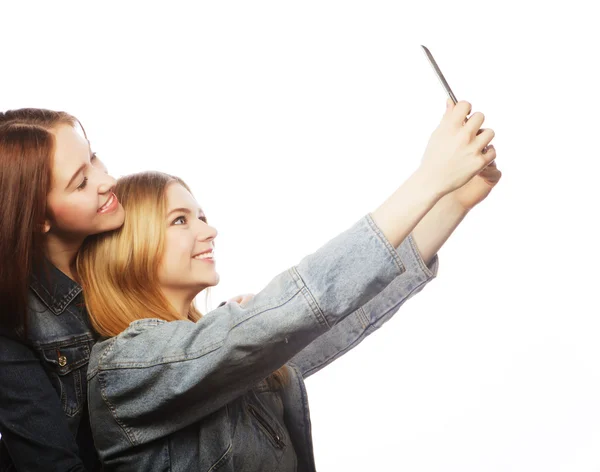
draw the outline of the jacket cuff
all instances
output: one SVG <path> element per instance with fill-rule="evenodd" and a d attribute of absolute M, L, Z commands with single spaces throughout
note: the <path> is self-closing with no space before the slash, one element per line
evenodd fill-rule
<path fill-rule="evenodd" d="M 439 262 L 438 253 L 435 254 L 428 265 L 424 261 L 413 238 L 413 234 L 411 233 L 404 240 L 397 249 L 403 264 L 406 268 L 406 271 L 412 274 L 420 282 L 429 281 L 436 277 L 438 272 Z"/>

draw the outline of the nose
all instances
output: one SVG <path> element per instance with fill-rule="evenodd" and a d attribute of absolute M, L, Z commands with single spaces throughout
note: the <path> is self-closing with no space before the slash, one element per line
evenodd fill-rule
<path fill-rule="evenodd" d="M 198 230 L 197 237 L 196 237 L 198 241 L 203 242 L 211 241 L 215 239 L 218 233 L 216 229 L 212 226 L 199 220 L 200 226 Z"/>
<path fill-rule="evenodd" d="M 99 194 L 104 194 L 108 193 L 112 191 L 116 185 L 116 179 L 106 173 L 102 171 L 98 170 L 97 173 L 99 181 L 98 190 Z"/>

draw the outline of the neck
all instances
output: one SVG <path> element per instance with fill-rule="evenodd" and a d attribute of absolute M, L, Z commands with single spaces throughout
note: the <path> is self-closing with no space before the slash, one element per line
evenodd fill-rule
<path fill-rule="evenodd" d="M 169 303 L 173 306 L 176 311 L 183 319 L 187 319 L 190 307 L 194 299 L 196 294 L 190 294 L 188 290 L 188 292 L 166 289 L 162 286 L 162 291 Z"/>
<path fill-rule="evenodd" d="M 77 254 L 83 242 L 84 238 L 70 238 L 72 239 L 63 238 L 55 234 L 48 234 L 46 238 L 46 256 L 51 263 L 74 281 L 78 281 L 76 269 L 76 260 Z"/>

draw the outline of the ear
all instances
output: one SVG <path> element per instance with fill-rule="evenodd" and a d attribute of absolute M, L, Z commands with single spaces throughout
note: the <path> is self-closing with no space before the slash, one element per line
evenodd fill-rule
<path fill-rule="evenodd" d="M 50 231 L 51 227 L 51 223 L 50 220 L 46 219 L 42 227 L 42 231 L 45 235 L 46 234 Z"/>

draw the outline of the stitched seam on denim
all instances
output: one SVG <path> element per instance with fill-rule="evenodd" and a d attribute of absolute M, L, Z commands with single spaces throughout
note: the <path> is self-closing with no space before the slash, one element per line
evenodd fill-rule
<path fill-rule="evenodd" d="M 30 285 L 31 290 L 35 292 L 42 302 L 51 310 L 51 306 L 55 303 L 54 297 L 50 293 L 45 286 L 42 285 L 32 273 L 33 282 Z"/>
<path fill-rule="evenodd" d="M 414 241 L 411 233 L 408 238 L 409 245 L 413 253 L 413 257 L 414 257 L 419 267 L 423 273 L 427 278 L 432 278 L 434 275 L 429 269 L 424 262 L 416 245 Z M 433 262 L 433 257 L 432 260 Z"/>
<path fill-rule="evenodd" d="M 403 304 L 409 299 L 411 298 L 413 294 L 417 292 L 418 290 L 429 282 L 429 280 L 423 280 L 411 290 L 410 290 L 406 296 L 402 298 L 402 300 L 392 306 L 377 317 L 370 325 L 373 326 L 373 325 L 392 311 L 398 311 Z"/>
<path fill-rule="evenodd" d="M 394 261 L 397 265 L 401 274 L 406 271 L 406 269 L 397 251 L 390 243 L 373 220 L 369 213 L 365 218 L 369 226 L 374 232 L 382 242 L 388 251 L 392 256 Z"/>
<path fill-rule="evenodd" d="M 60 311 L 62 313 L 68 304 L 72 302 L 74 298 L 76 298 L 82 290 L 81 287 L 75 286 L 74 285 L 71 289 L 62 299 L 56 306 Z"/>
<path fill-rule="evenodd" d="M 99 373 L 99 369 L 97 367 L 92 369 L 88 367 L 86 378 L 88 383 Z M 88 394 L 89 396 L 89 392 L 88 390 Z"/>
<path fill-rule="evenodd" d="M 43 349 L 48 349 L 58 347 L 62 347 L 74 345 L 76 348 L 75 344 L 81 344 L 89 342 L 94 340 L 91 334 L 83 334 L 75 336 L 71 336 L 66 339 L 60 341 L 56 341 L 49 343 L 43 343 L 39 341 L 32 342 L 31 345 L 38 348 Z"/>
<path fill-rule="evenodd" d="M 373 322 L 368 321 L 364 327 L 366 329 L 346 347 L 342 350 L 337 352 L 335 356 L 330 357 L 319 363 L 312 365 L 304 372 L 304 376 L 308 376 L 317 370 L 327 361 L 332 362 L 352 348 L 369 334 L 367 330 L 370 328 L 374 327 L 374 324 L 391 312 L 394 311 L 398 311 L 403 304 L 416 292 L 422 287 L 427 284 L 429 280 L 423 280 L 417 285 L 399 302 L 394 304 L 375 318 Z M 366 314 L 363 307 L 359 307 L 359 316 L 362 322 L 367 320 Z"/>
<path fill-rule="evenodd" d="M 98 360 L 97 367 L 98 365 L 98 370 L 103 370 L 102 365 L 102 363 L 113 348 L 117 340 L 117 337 L 113 337 L 115 338 L 112 338 L 108 345 L 102 353 Z"/>
<path fill-rule="evenodd" d="M 153 362 L 113 362 L 108 365 L 102 365 L 100 370 L 110 370 L 134 368 L 148 368 L 169 363 L 182 362 L 197 359 L 211 353 L 225 344 L 225 340 L 221 340 L 203 347 L 201 350 L 192 352 L 182 356 L 165 357 L 153 360 Z M 288 300 L 279 301 L 274 304 L 270 301 L 269 305 L 264 305 L 253 310 L 242 320 L 230 328 L 231 330 L 240 326 L 255 317 L 270 310 L 278 308 L 290 302 L 293 298 L 297 296 L 300 291 L 300 289 L 289 296 Z M 263 309 L 265 306 L 269 306 L 268 310 Z M 103 361 L 107 352 L 102 357 Z M 112 348 L 113 343 L 107 351 Z"/>
<path fill-rule="evenodd" d="M 84 344 L 80 346 L 84 348 L 84 358 L 79 360 L 75 362 L 68 362 L 66 366 L 62 367 L 59 366 L 58 371 L 60 378 L 82 367 L 89 362 L 90 352 L 88 344 Z M 44 361 L 52 365 L 57 365 L 59 360 L 48 360 L 43 354 Z M 68 357 L 66 361 L 69 361 Z M 78 345 L 74 347 L 79 347 Z"/>
<path fill-rule="evenodd" d="M 83 290 L 80 286 L 73 286 L 59 301 L 51 294 L 45 286 L 44 286 L 37 281 L 34 283 L 30 284 L 30 288 L 36 293 L 41 300 L 55 315 L 59 315 L 63 312 L 65 307 Z M 48 297 L 44 297 L 41 292 L 45 293 Z M 52 303 L 47 302 L 46 298 L 52 301 Z"/>
<path fill-rule="evenodd" d="M 184 356 L 178 356 L 166 357 L 158 359 L 155 359 L 151 362 L 142 362 L 138 361 L 134 362 L 111 362 L 110 364 L 101 366 L 101 370 L 105 371 L 127 369 L 144 369 L 159 366 L 166 364 L 172 364 L 182 362 L 186 362 L 203 357 L 215 351 L 224 345 L 224 341 L 220 341 L 213 344 L 199 352 L 198 351 Z"/>
<path fill-rule="evenodd" d="M 84 401 L 77 396 L 76 377 L 78 373 L 81 384 L 81 373 L 77 370 L 71 373 L 74 375 L 69 376 L 74 384 L 75 394 L 77 401 L 77 408 L 71 408 L 68 404 L 68 399 L 65 393 L 65 401 L 67 405 L 65 412 L 68 417 L 73 417 L 80 413 L 83 407 Z M 63 383 L 62 382 L 63 377 L 59 377 L 59 382 Z"/>
<path fill-rule="evenodd" d="M 293 267 L 290 271 L 294 279 L 301 290 L 301 292 L 315 316 L 319 324 L 327 328 L 328 329 L 332 329 L 324 314 L 313 295 L 308 288 L 303 280 L 296 267 Z"/>
<path fill-rule="evenodd" d="M 123 431 L 131 444 L 131 445 L 135 446 L 138 442 L 133 432 L 128 429 L 125 425 L 119 418 L 116 413 L 116 409 L 108 399 L 105 391 L 106 385 L 102 373 L 99 373 L 98 378 L 98 382 L 100 385 L 100 392 L 103 399 L 105 403 L 108 407 L 112 414 L 113 418 L 117 424 Z"/>
<path fill-rule="evenodd" d="M 304 374 L 306 377 L 313 374 L 316 371 L 324 367 L 324 363 L 328 365 L 340 357 L 353 348 L 363 339 L 367 336 L 367 332 L 368 331 L 364 330 L 360 332 L 359 336 L 355 338 L 344 348 L 338 351 L 332 356 L 327 357 L 320 362 L 316 364 L 311 366 Z"/>
<path fill-rule="evenodd" d="M 358 310 L 357 309 L 358 313 L 357 315 L 360 320 L 362 325 L 364 329 L 366 329 L 370 326 L 370 322 L 364 310 L 363 306 L 361 306 Z"/>
<path fill-rule="evenodd" d="M 43 290 L 47 293 L 49 293 L 35 280 L 30 284 L 30 288 L 44 304 L 49 310 L 50 308 L 50 304 L 46 301 L 44 297 L 40 292 Z"/>
<path fill-rule="evenodd" d="M 232 449 L 231 430 L 231 422 L 229 418 L 229 408 L 227 404 L 225 406 L 225 414 L 228 421 L 229 429 L 230 436 L 229 445 L 225 451 L 221 456 L 208 470 L 208 472 L 212 472 L 212 471 L 216 470 L 222 466 L 228 458 L 229 454 Z"/>
<path fill-rule="evenodd" d="M 298 289 L 286 297 L 282 297 L 272 300 L 269 304 L 265 304 L 252 310 L 246 317 L 232 327 L 236 327 L 244 323 L 253 318 L 258 314 L 275 309 L 287 304 L 295 298 L 301 290 Z"/>
<path fill-rule="evenodd" d="M 307 446 L 311 458 L 311 462 L 314 470 L 314 454 L 312 442 L 311 437 L 311 424 L 309 414 L 308 415 L 305 413 L 309 413 L 308 401 L 303 379 L 301 374 L 295 366 L 291 366 L 296 372 L 297 379 L 299 386 L 302 402 L 304 408 L 303 421 L 303 429 L 305 433 L 305 442 Z"/>
<path fill-rule="evenodd" d="M 212 472 L 216 470 L 222 466 L 228 458 L 230 452 L 232 448 L 232 444 L 230 443 L 228 448 L 227 449 L 223 454 L 208 470 L 208 472 Z"/>

